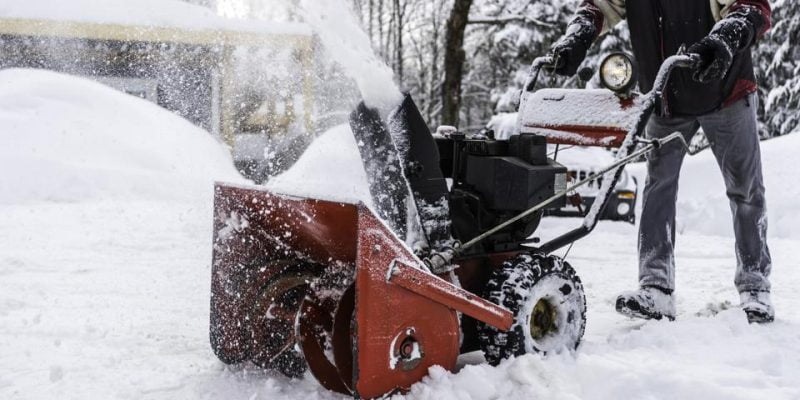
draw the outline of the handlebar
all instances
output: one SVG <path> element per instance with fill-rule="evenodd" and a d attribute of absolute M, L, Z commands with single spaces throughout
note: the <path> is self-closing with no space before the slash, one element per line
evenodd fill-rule
<path fill-rule="evenodd" d="M 547 56 L 537 57 L 532 63 L 530 70 L 528 81 L 526 82 L 525 89 L 526 92 L 531 92 L 535 87 L 536 83 L 538 80 L 538 76 L 542 67 L 550 67 L 555 69 L 561 65 L 558 64 L 563 64 L 563 60 L 558 60 L 551 55 Z"/>
<path fill-rule="evenodd" d="M 549 55 L 547 56 L 537 57 L 533 62 L 531 68 L 532 72 L 535 69 L 539 69 L 544 66 L 554 66 L 556 62 L 554 57 Z"/>
<path fill-rule="evenodd" d="M 694 69 L 700 64 L 700 56 L 696 54 L 678 54 L 667 58 L 662 64 L 652 87 L 659 92 L 663 90 L 673 69 L 678 68 L 685 68 Z M 538 79 L 538 75 L 543 67 L 557 68 L 564 60 L 557 60 L 554 56 L 549 55 L 535 58 L 531 66 L 528 80 L 525 86 L 525 91 L 529 92 L 533 90 Z"/>
<path fill-rule="evenodd" d="M 656 76 L 653 86 L 653 90 L 659 92 L 663 91 L 666 86 L 669 77 L 672 71 L 676 68 L 686 68 L 693 69 L 697 68 L 700 62 L 700 56 L 696 54 L 679 54 L 668 57 L 662 64 Z"/>

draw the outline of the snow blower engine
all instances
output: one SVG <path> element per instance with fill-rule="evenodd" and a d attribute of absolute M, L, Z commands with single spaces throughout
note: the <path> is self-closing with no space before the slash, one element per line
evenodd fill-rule
<path fill-rule="evenodd" d="M 496 140 L 490 131 L 468 136 L 452 128 L 443 128 L 433 135 L 409 96 L 384 122 L 378 112 L 361 103 L 351 116 L 350 125 L 356 138 L 372 195 L 370 204 L 298 197 L 255 188 L 218 184 L 215 189 L 214 239 L 210 331 L 211 346 L 221 361 L 231 364 L 249 362 L 296 378 L 308 371 L 327 389 L 361 398 L 373 398 L 408 389 L 436 364 L 452 371 L 460 354 L 481 350 L 490 364 L 528 353 L 576 350 L 584 333 L 586 305 L 583 287 L 573 267 L 553 253 L 592 232 L 626 164 L 665 145 L 685 145 L 679 133 L 657 140 L 644 140 L 643 133 L 673 67 L 691 67 L 696 59 L 683 55 L 673 56 L 664 63 L 651 93 L 639 94 L 630 91 L 636 73 L 632 59 L 623 54 L 613 54 L 604 61 L 600 70 L 606 89 L 534 89 L 540 70 L 557 62 L 548 56 L 537 59 L 521 99 L 517 133 L 506 140 Z M 603 184 L 582 225 L 542 244 L 535 236 L 544 209 L 562 207 L 570 193 L 601 176 Z M 548 155 L 548 144 L 617 147 L 615 163 L 580 181 L 568 181 L 567 169 Z"/>

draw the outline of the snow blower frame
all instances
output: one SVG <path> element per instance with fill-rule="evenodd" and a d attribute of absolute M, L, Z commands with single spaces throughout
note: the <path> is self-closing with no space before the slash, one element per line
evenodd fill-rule
<path fill-rule="evenodd" d="M 211 346 L 219 359 L 228 364 L 249 362 L 296 378 L 309 369 L 324 388 L 365 399 L 405 390 L 423 378 L 434 364 L 452 371 L 460 354 L 481 349 L 490 363 L 521 354 L 576 349 L 584 332 L 586 307 L 582 284 L 571 266 L 551 253 L 584 237 L 594 229 L 625 164 L 673 141 L 684 142 L 679 133 L 660 140 L 642 140 L 642 134 L 673 68 L 694 66 L 695 59 L 681 54 L 665 60 L 651 93 L 635 96 L 617 95 L 608 90 L 534 89 L 540 69 L 557 61 L 544 56 L 534 62 L 530 81 L 522 97 L 519 118 L 520 134 L 502 142 L 488 136 L 468 137 L 453 130 L 442 130 L 445 135 L 432 135 L 409 96 L 385 125 L 377 112 L 362 105 L 351 115 L 351 126 L 357 139 L 373 197 L 373 205 L 287 196 L 262 189 L 216 184 L 210 331 Z M 562 207 L 569 192 L 605 174 L 599 195 L 581 226 L 541 245 L 531 240 L 544 209 Z M 546 156 L 546 143 L 619 147 L 615 162 L 592 177 L 568 185 L 566 168 Z"/>

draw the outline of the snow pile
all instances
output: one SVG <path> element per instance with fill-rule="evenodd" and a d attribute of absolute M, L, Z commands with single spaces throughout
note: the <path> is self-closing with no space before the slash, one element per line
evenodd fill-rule
<path fill-rule="evenodd" d="M 272 179 L 267 185 L 268 189 L 274 192 L 291 195 L 345 202 L 356 202 L 361 201 L 371 205 L 371 197 L 366 175 L 352 131 L 348 125 L 341 125 L 332 129 L 315 140 L 290 170 Z"/>
<path fill-rule="evenodd" d="M 301 24 L 273 23 L 227 19 L 220 16 L 210 9 L 178 0 L 62 0 L 58 1 L 48 0 L 0 0 L 0 15 L 7 18 L 79 22 L 179 28 L 196 30 L 201 29 L 225 29 L 263 33 L 310 34 L 307 26 Z"/>
<path fill-rule="evenodd" d="M 191 197 L 211 193 L 213 180 L 241 181 L 226 150 L 205 131 L 152 103 L 117 91 L 86 79 L 39 70 L 0 70 L 0 172 L 0 204 L 42 201 L 72 202 L 96 199 L 170 199 Z"/>
<path fill-rule="evenodd" d="M 722 176 L 713 153 L 708 149 L 694 157 L 686 157 L 681 174 L 678 201 L 677 228 L 680 233 L 694 232 L 702 234 L 733 237 L 733 226 L 729 203 Z M 800 149 L 800 135 L 788 135 L 761 142 L 762 157 L 767 195 L 767 203 L 769 223 L 769 237 L 800 239 L 800 183 L 800 171 L 797 167 L 797 154 Z M 632 169 L 640 178 L 639 182 L 645 182 L 646 168 L 642 163 Z"/>

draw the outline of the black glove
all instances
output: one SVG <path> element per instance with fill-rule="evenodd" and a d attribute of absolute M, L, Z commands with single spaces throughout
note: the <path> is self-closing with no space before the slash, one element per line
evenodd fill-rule
<path fill-rule="evenodd" d="M 570 76 L 574 75 L 585 58 L 588 48 L 576 38 L 571 36 L 565 36 L 554 45 L 551 50 L 551 54 L 555 61 L 555 65 L 552 66 L 553 71 L 559 75 Z"/>
<path fill-rule="evenodd" d="M 698 82 L 705 83 L 723 79 L 730 69 L 733 63 L 734 56 L 751 45 L 755 36 L 755 28 L 750 21 L 750 17 L 743 12 L 737 12 L 718 22 L 710 34 L 688 48 L 687 53 L 699 55 L 700 61 L 693 75 L 693 79 Z"/>
<path fill-rule="evenodd" d="M 579 15 L 576 19 L 571 22 L 565 35 L 553 45 L 550 52 L 555 61 L 555 65 L 552 66 L 553 71 L 559 75 L 570 76 L 574 75 L 585 58 L 586 54 L 596 35 L 596 29 L 592 21 L 585 16 Z"/>

